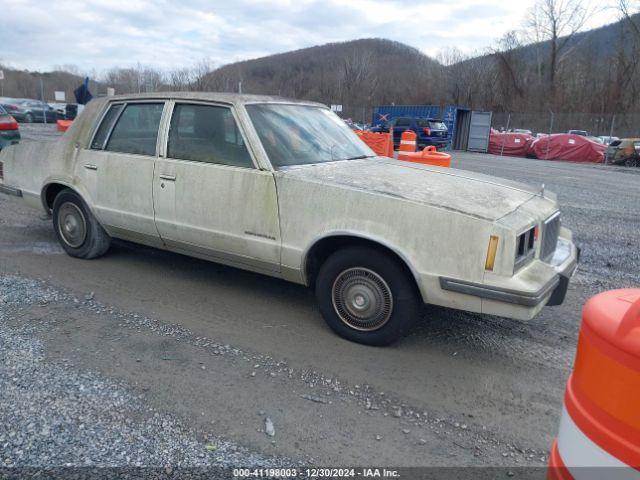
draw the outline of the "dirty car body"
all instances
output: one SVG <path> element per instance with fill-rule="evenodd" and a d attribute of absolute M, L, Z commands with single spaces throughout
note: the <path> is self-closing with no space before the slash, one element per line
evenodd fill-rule
<path fill-rule="evenodd" d="M 547 304 L 561 304 L 579 256 L 570 231 L 561 226 L 557 200 L 552 193 L 470 172 L 415 164 L 375 156 L 339 118 L 322 105 L 273 97 L 200 93 L 169 93 L 113 97 L 92 101 L 59 142 L 42 144 L 33 142 L 7 148 L 0 155 L 4 170 L 0 190 L 52 215 L 56 235 L 69 254 L 84 258 L 99 256 L 107 250 L 111 238 L 124 239 L 274 276 L 315 288 L 322 315 L 333 330 L 350 340 L 377 345 L 389 344 L 404 335 L 421 314 L 419 307 L 425 303 L 525 320 L 533 317 Z"/>

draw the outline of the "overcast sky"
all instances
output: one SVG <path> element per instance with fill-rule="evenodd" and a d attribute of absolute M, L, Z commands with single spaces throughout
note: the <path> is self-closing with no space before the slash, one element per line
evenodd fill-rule
<path fill-rule="evenodd" d="M 165 69 L 190 66 L 205 59 L 217 66 L 238 60 L 252 58 L 329 42 L 371 37 L 383 37 L 403 42 L 433 56 L 443 47 L 455 46 L 466 52 L 480 50 L 491 45 L 507 31 L 521 27 L 526 11 L 534 0 L 494 0 L 264 0 L 78 0 L 0 0 L 0 62 L 15 68 L 49 70 L 59 65 L 75 64 L 84 72 L 94 71 L 99 74 L 114 66 L 130 66 L 139 63 Z M 615 21 L 615 12 L 606 10 L 591 19 L 590 27 Z"/>

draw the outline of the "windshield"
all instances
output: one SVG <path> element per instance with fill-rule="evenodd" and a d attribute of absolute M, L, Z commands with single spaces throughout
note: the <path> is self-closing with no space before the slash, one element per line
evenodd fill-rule
<path fill-rule="evenodd" d="M 341 119 L 332 112 L 324 108 L 304 105 L 278 104 L 253 104 L 245 106 L 270 161 L 275 168 L 280 167 L 373 157 L 374 153 Z"/>

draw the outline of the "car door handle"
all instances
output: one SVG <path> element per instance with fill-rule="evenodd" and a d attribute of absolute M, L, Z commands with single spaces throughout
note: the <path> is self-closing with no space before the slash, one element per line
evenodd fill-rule
<path fill-rule="evenodd" d="M 176 180 L 176 176 L 163 174 L 160 174 L 159 177 L 162 180 L 170 181 L 174 181 Z"/>
<path fill-rule="evenodd" d="M 99 168 L 95 165 L 89 164 L 85 164 L 84 167 L 89 170 L 96 170 Z"/>

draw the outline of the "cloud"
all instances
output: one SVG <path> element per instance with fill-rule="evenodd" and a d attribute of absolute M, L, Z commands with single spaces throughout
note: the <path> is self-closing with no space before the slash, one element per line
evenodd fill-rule
<path fill-rule="evenodd" d="M 383 37 L 406 43 L 432 56 L 444 46 L 455 46 L 466 52 L 478 51 L 489 46 L 506 31 L 519 27 L 527 9 L 533 1 L 463 0 L 452 2 L 425 0 L 208 0 L 96 0 L 43 2 L 39 0 L 4 0 L 2 4 L 2 28 L 0 32 L 0 61 L 14 67 L 48 71 L 57 65 L 77 65 L 81 71 L 101 73 L 115 66 L 130 66 L 139 63 L 166 69 L 189 66 L 205 59 L 217 65 L 329 42 L 369 37 Z M 599 24 L 615 19 L 600 17 Z"/>

